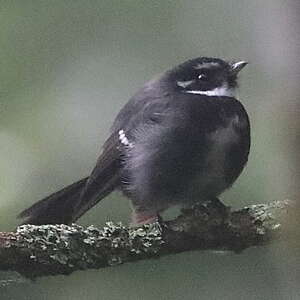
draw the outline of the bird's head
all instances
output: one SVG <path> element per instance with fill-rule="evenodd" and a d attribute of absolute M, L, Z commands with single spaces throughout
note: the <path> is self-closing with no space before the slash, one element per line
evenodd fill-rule
<path fill-rule="evenodd" d="M 220 59 L 214 58 L 200 57 L 185 62 L 170 70 L 165 73 L 165 78 L 173 88 L 177 91 L 186 93 L 213 96 L 226 96 L 233 97 L 235 93 L 234 93 L 237 86 L 237 76 L 240 70 L 242 70 L 247 64 L 247 62 L 243 61 L 234 62 L 230 63 Z"/>

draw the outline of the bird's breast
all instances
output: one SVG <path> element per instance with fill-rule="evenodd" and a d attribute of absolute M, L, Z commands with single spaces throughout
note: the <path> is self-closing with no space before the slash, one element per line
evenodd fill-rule
<path fill-rule="evenodd" d="M 169 122 L 161 123 L 156 126 L 144 127 L 136 132 L 134 145 L 131 149 L 125 165 L 130 184 L 130 190 L 140 198 L 145 199 L 149 202 L 159 202 L 178 203 L 199 201 L 203 197 L 218 195 L 232 184 L 242 170 L 247 160 L 250 142 L 248 118 L 242 106 L 236 101 L 230 106 L 230 98 L 228 105 L 222 106 L 213 104 L 191 110 L 185 107 L 174 117 Z"/>

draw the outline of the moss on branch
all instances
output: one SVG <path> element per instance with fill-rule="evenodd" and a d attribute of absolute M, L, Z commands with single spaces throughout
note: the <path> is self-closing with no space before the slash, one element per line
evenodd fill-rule
<path fill-rule="evenodd" d="M 120 223 L 109 222 L 102 228 L 98 228 L 92 225 L 86 228 L 75 224 L 71 226 L 63 225 L 23 225 L 17 228 L 16 232 L 0 232 L 0 270 L 11 270 L 16 271 L 30 278 L 49 275 L 69 274 L 74 271 L 92 268 L 98 268 L 117 265 L 126 262 L 162 256 L 168 254 L 192 250 L 217 249 L 231 250 L 238 252 L 246 248 L 271 242 L 280 236 L 284 222 L 293 205 L 291 201 L 285 200 L 265 204 L 253 205 L 236 211 L 220 206 L 216 201 L 208 201 L 197 204 L 191 209 L 183 210 L 181 215 L 170 221 L 163 221 L 132 228 L 124 226 Z"/>

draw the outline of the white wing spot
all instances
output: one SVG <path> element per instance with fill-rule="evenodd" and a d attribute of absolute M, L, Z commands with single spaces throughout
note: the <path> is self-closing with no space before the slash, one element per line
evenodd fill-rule
<path fill-rule="evenodd" d="M 126 136 L 124 132 L 124 130 L 121 130 L 117 133 L 119 133 L 119 139 L 122 144 L 131 148 L 133 147 L 133 144 L 129 142 L 129 141 Z"/>

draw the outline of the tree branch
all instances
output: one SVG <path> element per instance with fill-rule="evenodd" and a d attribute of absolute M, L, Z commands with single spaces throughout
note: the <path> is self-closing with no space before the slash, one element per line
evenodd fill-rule
<path fill-rule="evenodd" d="M 109 222 L 101 229 L 91 226 L 84 228 L 75 224 L 71 226 L 63 225 L 44 225 L 40 226 L 24 225 L 17 228 L 16 232 L 0 232 L 0 270 L 11 270 L 16 271 L 30 278 L 48 275 L 69 274 L 77 270 L 92 268 L 98 268 L 117 265 L 127 262 L 191 250 L 217 249 L 232 250 L 238 252 L 248 247 L 265 244 L 279 237 L 282 232 L 282 220 L 287 218 L 287 214 L 293 205 L 291 201 L 285 200 L 264 204 L 255 205 L 234 211 L 223 207 L 215 201 L 208 201 L 197 204 L 191 209 L 183 210 L 181 215 L 171 221 L 162 221 L 133 228 L 124 227 L 121 223 L 116 224 Z"/>

